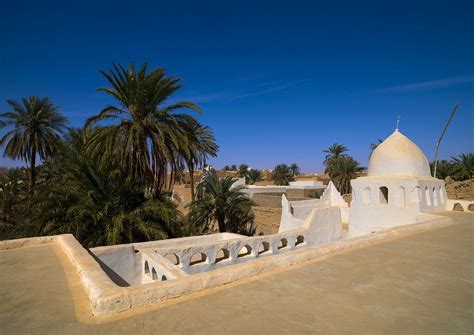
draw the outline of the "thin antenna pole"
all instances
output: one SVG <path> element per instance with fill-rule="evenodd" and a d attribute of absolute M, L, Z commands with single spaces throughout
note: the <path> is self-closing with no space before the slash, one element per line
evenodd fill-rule
<path fill-rule="evenodd" d="M 398 131 L 399 129 L 400 115 L 398 115 L 397 120 L 396 130 Z"/>
<path fill-rule="evenodd" d="M 459 101 L 455 106 L 443 130 L 436 145 L 435 156 L 434 168 L 433 177 L 436 178 L 438 158 L 438 150 L 440 143 L 442 140 L 447 128 L 448 127 L 458 108 L 460 104 Z"/>

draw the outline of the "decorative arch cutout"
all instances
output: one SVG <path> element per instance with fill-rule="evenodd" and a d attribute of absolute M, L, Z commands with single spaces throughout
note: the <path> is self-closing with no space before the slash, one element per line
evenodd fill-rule
<path fill-rule="evenodd" d="M 305 243 L 304 238 L 304 236 L 303 235 L 299 235 L 296 240 L 295 242 L 295 246 L 301 245 Z"/>
<path fill-rule="evenodd" d="M 278 249 L 282 249 L 287 247 L 288 246 L 288 242 L 286 238 L 284 238 L 280 240 L 279 244 Z"/>
<path fill-rule="evenodd" d="M 433 204 L 436 208 L 438 205 L 438 195 L 436 191 L 436 189 L 434 186 L 432 189 Z"/>
<path fill-rule="evenodd" d="M 473 212 L 474 210 L 474 204 L 470 204 L 468 207 L 468 211 L 469 211 Z"/>
<path fill-rule="evenodd" d="M 171 262 L 175 265 L 179 265 L 180 264 L 180 260 L 178 256 L 174 253 L 170 253 L 165 255 L 165 258 Z"/>
<path fill-rule="evenodd" d="M 190 266 L 191 266 L 204 263 L 207 261 L 207 255 L 204 253 L 200 252 L 196 252 L 191 258 L 190 262 Z"/>
<path fill-rule="evenodd" d="M 156 270 L 154 269 L 156 268 L 152 268 L 152 278 L 153 280 L 157 280 L 158 279 L 158 275 Z"/>
<path fill-rule="evenodd" d="M 167 276 L 166 275 L 162 275 L 161 280 L 162 281 L 166 281 L 167 280 Z"/>
<path fill-rule="evenodd" d="M 460 203 L 455 203 L 453 207 L 452 211 L 464 211 L 464 209 Z"/>
<path fill-rule="evenodd" d="M 227 259 L 229 259 L 230 255 L 229 251 L 227 249 L 223 248 L 218 251 L 216 258 L 215 263 L 218 263 Z"/>
<path fill-rule="evenodd" d="M 419 186 L 415 186 L 412 191 L 411 194 L 410 198 L 412 203 L 420 203 L 421 201 L 421 188 Z"/>
<path fill-rule="evenodd" d="M 249 245 L 245 245 L 245 246 L 241 248 L 239 252 L 237 257 L 240 258 L 245 257 L 250 255 L 252 251 L 252 249 Z"/>
<path fill-rule="evenodd" d="M 259 248 L 258 254 L 260 255 L 261 254 L 268 252 L 270 249 L 270 243 L 266 242 L 262 242 Z"/>
<path fill-rule="evenodd" d="M 387 187 L 386 186 L 382 186 L 380 187 L 379 188 L 379 204 L 382 205 L 388 205 L 389 199 L 389 192 Z"/>
<path fill-rule="evenodd" d="M 145 261 L 144 268 L 144 272 L 145 274 L 149 274 L 150 271 L 148 261 Z"/>

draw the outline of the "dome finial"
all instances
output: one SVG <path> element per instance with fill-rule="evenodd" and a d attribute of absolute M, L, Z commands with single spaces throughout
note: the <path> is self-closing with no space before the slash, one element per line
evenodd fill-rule
<path fill-rule="evenodd" d="M 399 114 L 397 118 L 397 122 L 396 129 L 394 130 L 398 131 L 399 129 L 400 116 Z"/>

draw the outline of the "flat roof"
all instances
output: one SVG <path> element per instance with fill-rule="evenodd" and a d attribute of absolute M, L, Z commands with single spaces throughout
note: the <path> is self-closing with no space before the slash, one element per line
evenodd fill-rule
<path fill-rule="evenodd" d="M 455 224 L 431 230 L 294 266 L 284 271 L 276 271 L 149 307 L 141 308 L 109 317 L 97 318 L 90 315 L 87 299 L 74 270 L 58 246 L 51 244 L 0 251 L 0 334 L 24 333 L 65 334 L 144 333 L 243 334 L 284 333 L 409 333 L 413 334 L 454 333 L 474 333 L 474 282 L 473 235 L 474 213 L 445 213 L 455 220 Z"/>

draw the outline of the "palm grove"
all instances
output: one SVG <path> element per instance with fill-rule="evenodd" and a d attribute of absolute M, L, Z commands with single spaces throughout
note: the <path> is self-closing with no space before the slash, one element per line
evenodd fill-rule
<path fill-rule="evenodd" d="M 255 230 L 252 203 L 241 191 L 239 187 L 231 187 L 235 180 L 231 177 L 219 178 L 215 171 L 206 172 L 195 190 L 194 170 L 204 167 L 208 158 L 216 156 L 218 149 L 212 130 L 184 111 L 201 114 L 200 108 L 194 102 L 184 101 L 169 104 L 165 103 L 183 86 L 179 78 L 166 75 L 163 69 L 148 70 L 146 64 L 138 68 L 133 63 L 127 68 L 116 64 L 108 72 L 100 71 L 109 85 L 98 90 L 113 98 L 115 103 L 107 106 L 99 113 L 89 118 L 81 129 L 69 129 L 67 119 L 49 99 L 35 97 L 23 98 L 20 102 L 9 100 L 10 111 L 0 114 L 0 128 L 6 132 L 0 140 L 0 146 L 4 147 L 4 156 L 22 160 L 28 164 L 28 169 L 10 169 L 0 177 L 0 239 L 71 233 L 87 247 L 203 234 L 215 230 L 252 235 Z M 350 193 L 350 180 L 356 178 L 362 169 L 356 161 L 346 153 L 348 149 L 340 144 L 334 144 L 325 151 L 325 171 L 342 193 Z M 441 161 L 438 166 L 438 177 L 452 176 L 459 180 L 471 179 L 473 175 L 473 154 L 467 153 L 449 162 Z M 182 181 L 187 168 L 190 177 L 192 202 L 188 205 L 189 213 L 185 216 L 179 211 L 171 193 L 174 183 Z M 272 172 L 271 177 L 275 185 L 287 185 L 301 172 L 296 164 L 278 164 Z M 236 172 L 237 176 L 245 178 L 247 184 L 254 184 L 263 179 L 262 172 L 243 164 L 223 168 Z"/>
<path fill-rule="evenodd" d="M 186 167 L 192 180 L 194 170 L 203 166 L 208 158 L 216 155 L 218 148 L 211 130 L 183 111 L 202 112 L 196 103 L 185 101 L 167 104 L 167 100 L 183 86 L 178 78 L 166 75 L 163 69 L 148 70 L 146 64 L 138 68 L 132 64 L 127 68 L 115 64 L 109 72 L 101 71 L 109 86 L 98 89 L 113 98 L 115 103 L 107 106 L 95 116 L 89 118 L 82 129 L 69 129 L 67 120 L 48 98 L 26 97 L 19 102 L 8 100 L 11 111 L 1 114 L 0 129 L 7 129 L 0 142 L 4 149 L 4 155 L 27 162 L 28 170 L 12 169 L 6 172 L 1 185 L 1 212 L 0 233 L 2 238 L 9 238 L 66 233 L 71 233 L 86 246 L 121 243 L 175 237 L 203 232 L 213 227 L 196 212 L 203 208 L 191 205 L 191 215 L 184 217 L 177 209 L 170 192 L 175 181 L 182 179 Z M 238 201 L 227 203 L 227 221 L 235 221 L 238 216 L 248 219 L 251 215 L 250 202 Z M 221 226 L 243 232 L 243 228 L 235 224 Z M 201 221 L 190 221 L 197 216 Z"/>

